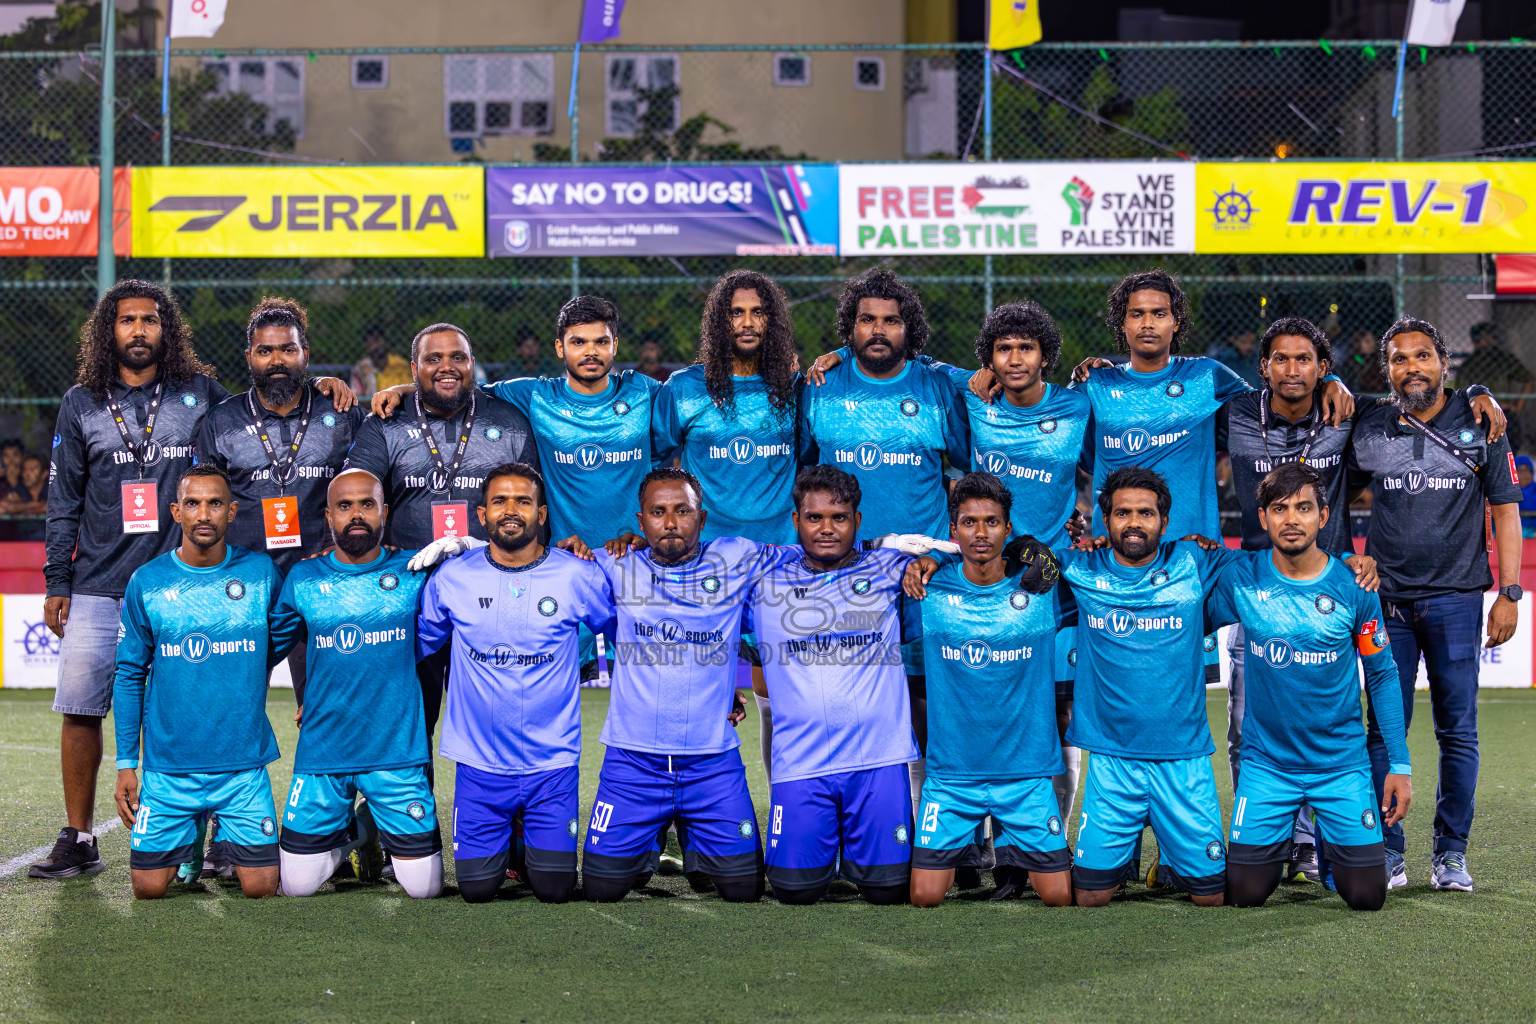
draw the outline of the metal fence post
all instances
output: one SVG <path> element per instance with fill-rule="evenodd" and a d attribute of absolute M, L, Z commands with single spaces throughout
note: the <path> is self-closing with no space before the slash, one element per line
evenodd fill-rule
<path fill-rule="evenodd" d="M 113 211 L 115 152 L 115 3 L 102 3 L 102 69 L 99 131 L 100 135 L 99 162 L 100 193 L 98 217 L 99 236 L 98 241 L 97 276 L 98 298 L 114 285 L 116 276 L 114 237 L 115 216 Z"/>
<path fill-rule="evenodd" d="M 1405 312 L 1404 278 L 1405 272 L 1405 256 L 1400 251 L 1394 257 L 1393 293 L 1396 318 L 1401 318 Z M 1404 124 L 1408 102 L 1408 90 L 1405 86 L 1394 122 L 1394 160 L 1401 162 L 1404 158 Z"/>

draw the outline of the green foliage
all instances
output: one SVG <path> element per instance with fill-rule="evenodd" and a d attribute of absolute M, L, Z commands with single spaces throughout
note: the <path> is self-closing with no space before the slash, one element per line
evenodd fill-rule
<path fill-rule="evenodd" d="M 1166 152 L 1153 147 L 1122 131 L 1098 123 L 1055 102 L 1010 75 L 1000 74 L 995 81 L 993 117 L 993 152 L 997 159 L 1025 160 L 1060 159 L 1066 153 L 1077 159 L 1123 159 L 1168 156 Z M 1080 95 L 1066 97 L 1076 104 L 1116 124 L 1181 150 L 1190 148 L 1185 136 L 1192 121 L 1181 105 L 1179 90 L 1172 85 L 1135 98 L 1124 96 L 1109 63 L 1100 63 L 1091 71 Z"/>

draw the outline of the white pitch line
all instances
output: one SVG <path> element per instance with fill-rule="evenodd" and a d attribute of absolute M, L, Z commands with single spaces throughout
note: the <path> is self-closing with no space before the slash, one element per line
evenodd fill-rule
<path fill-rule="evenodd" d="M 7 878 L 33 863 L 51 851 L 54 844 L 50 843 L 33 849 L 0 864 L 0 879 Z M 104 822 L 96 827 L 94 835 L 99 836 L 120 826 L 121 822 L 115 818 Z"/>

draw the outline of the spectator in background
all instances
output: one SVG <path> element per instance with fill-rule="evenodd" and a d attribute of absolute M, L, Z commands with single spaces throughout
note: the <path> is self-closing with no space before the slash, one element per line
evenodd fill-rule
<path fill-rule="evenodd" d="M 664 383 L 670 375 L 671 369 L 661 364 L 661 346 L 656 340 L 646 340 L 639 345 L 639 360 L 636 367 L 638 372 Z"/>
<path fill-rule="evenodd" d="M 1469 333 L 1474 349 L 1461 364 L 1455 375 L 1462 385 L 1482 384 L 1488 387 L 1506 408 L 1509 423 L 1507 428 L 1511 449 L 1518 451 L 1523 447 L 1524 421 L 1528 403 L 1523 399 L 1510 401 L 1504 396 L 1533 392 L 1533 376 L 1524 364 L 1504 347 L 1498 326 L 1489 320 L 1474 324 Z"/>
<path fill-rule="evenodd" d="M 0 480 L 0 498 L 7 496 L 20 483 L 24 451 L 23 446 L 19 440 L 9 439 L 0 443 L 0 472 L 3 472 L 3 480 Z"/>
<path fill-rule="evenodd" d="M 1536 537 L 1536 482 L 1533 478 L 1536 474 L 1536 463 L 1530 456 L 1521 455 L 1516 458 L 1516 469 L 1517 481 L 1521 489 L 1520 511 L 1522 526 L 1522 536 L 1528 538 Z"/>
<path fill-rule="evenodd" d="M 1259 371 L 1259 358 L 1257 350 L 1257 334 L 1253 329 L 1235 331 L 1225 344 L 1219 347 L 1214 357 L 1255 388 L 1259 388 L 1263 386 Z"/>
<path fill-rule="evenodd" d="M 16 539 L 22 541 L 41 541 L 45 539 L 45 525 L 43 521 L 47 510 L 47 465 L 38 455 L 28 454 L 23 457 L 19 482 L 0 502 L 0 513 L 17 517 L 33 517 L 35 522 L 24 522 L 17 525 Z"/>
<path fill-rule="evenodd" d="M 353 366 L 351 383 L 353 391 L 360 396 L 370 395 L 377 391 L 398 385 L 413 383 L 409 361 L 390 350 L 382 328 L 375 323 L 364 331 L 365 356 Z"/>
<path fill-rule="evenodd" d="M 508 378 L 564 377 L 565 371 L 563 362 L 556 362 L 550 355 L 552 349 L 548 348 L 532 330 L 525 328 L 519 335 L 516 350 L 516 356 L 503 375 Z"/>
<path fill-rule="evenodd" d="M 1219 453 L 1216 460 L 1215 468 L 1217 488 L 1218 509 L 1221 516 L 1221 532 L 1223 537 L 1242 537 L 1241 505 L 1235 488 L 1229 455 L 1225 453 Z"/>
<path fill-rule="evenodd" d="M 1380 368 L 1378 355 L 1379 341 L 1371 329 L 1362 327 L 1354 332 L 1349 349 L 1336 367 L 1336 371 L 1350 389 L 1358 395 L 1380 396 L 1386 393 L 1389 388 Z"/>

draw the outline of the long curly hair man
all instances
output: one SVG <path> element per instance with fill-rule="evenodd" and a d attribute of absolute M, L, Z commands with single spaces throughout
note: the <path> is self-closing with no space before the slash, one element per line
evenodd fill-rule
<path fill-rule="evenodd" d="M 161 323 L 161 337 L 156 350 L 156 361 L 168 387 L 182 384 L 198 373 L 216 377 L 216 370 L 197 356 L 191 344 L 191 332 L 175 299 L 161 286 L 141 280 L 130 279 L 119 282 L 102 296 L 81 329 L 76 383 L 100 399 L 106 399 L 112 382 L 118 378 L 119 361 L 114 328 L 120 301 L 128 299 L 150 299 L 156 303 Z"/>
<path fill-rule="evenodd" d="M 732 376 L 735 342 L 730 313 L 733 297 L 737 290 L 755 290 L 766 316 L 766 329 L 758 350 L 758 372 L 766 385 L 771 406 L 781 418 L 793 409 L 795 400 L 797 353 L 792 315 L 783 290 L 773 279 L 755 270 L 737 269 L 722 275 L 714 285 L 706 301 L 701 321 L 700 345 L 696 362 L 704 367 L 706 389 L 712 401 L 724 412 L 732 411 L 735 398 Z"/>

